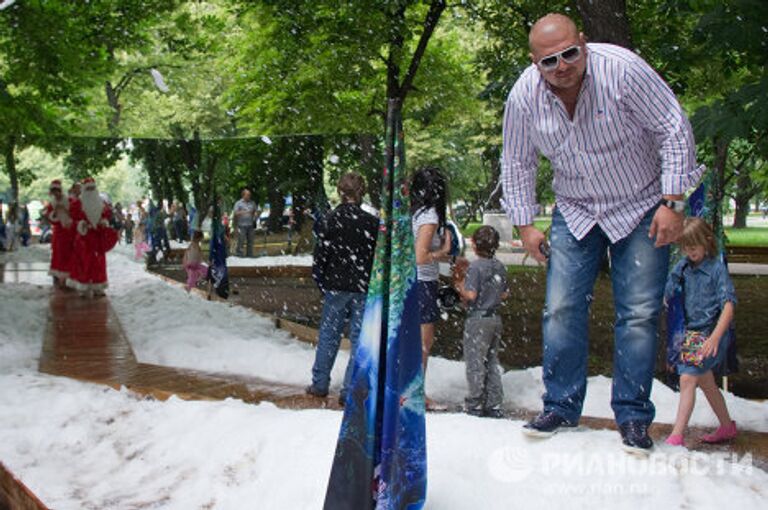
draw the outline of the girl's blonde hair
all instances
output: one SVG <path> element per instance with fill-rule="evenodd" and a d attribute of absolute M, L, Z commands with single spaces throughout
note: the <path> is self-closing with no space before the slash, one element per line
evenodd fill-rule
<path fill-rule="evenodd" d="M 678 240 L 678 244 L 682 248 L 700 246 L 704 246 L 707 257 L 715 257 L 718 253 L 717 245 L 713 231 L 709 224 L 699 217 L 689 217 L 684 220 L 683 230 Z"/>

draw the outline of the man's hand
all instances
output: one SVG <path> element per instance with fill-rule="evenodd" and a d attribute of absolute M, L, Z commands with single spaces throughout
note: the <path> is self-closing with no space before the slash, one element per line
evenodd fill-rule
<path fill-rule="evenodd" d="M 656 238 L 655 247 L 661 247 L 667 245 L 676 241 L 681 233 L 683 226 L 684 214 L 676 212 L 667 207 L 662 205 L 657 210 L 653 218 L 649 232 L 649 238 Z"/>
<path fill-rule="evenodd" d="M 529 255 L 539 262 L 545 263 L 547 259 L 545 255 L 540 250 L 540 245 L 544 242 L 546 242 L 546 237 L 543 232 L 542 232 L 532 225 L 526 225 L 518 227 L 522 243 L 524 248 Z"/>

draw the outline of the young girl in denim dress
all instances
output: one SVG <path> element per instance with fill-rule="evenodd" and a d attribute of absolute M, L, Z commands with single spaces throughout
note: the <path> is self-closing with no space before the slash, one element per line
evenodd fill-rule
<path fill-rule="evenodd" d="M 737 436 L 736 424 L 731 419 L 724 398 L 716 384 L 712 369 L 725 359 L 729 341 L 727 331 L 734 317 L 736 298 L 733 284 L 724 263 L 720 260 L 713 232 L 709 225 L 701 218 L 686 218 L 678 244 L 686 257 L 680 260 L 671 273 L 665 291 L 665 301 L 669 300 L 678 288 L 683 291 L 686 337 L 677 367 L 680 378 L 680 400 L 676 419 L 672 432 L 665 442 L 670 445 L 685 446 L 684 434 L 694 407 L 697 387 L 702 389 L 721 426 L 715 431 L 700 438 L 705 443 L 718 443 L 731 440 Z"/>

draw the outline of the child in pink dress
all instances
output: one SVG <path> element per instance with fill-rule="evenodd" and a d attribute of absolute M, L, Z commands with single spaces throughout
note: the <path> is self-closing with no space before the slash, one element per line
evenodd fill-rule
<path fill-rule="evenodd" d="M 134 236 L 133 243 L 134 241 L 135 259 L 139 260 L 144 257 L 144 254 L 150 251 L 150 247 L 146 240 L 146 226 L 145 221 L 140 220 L 135 227 Z"/>
<path fill-rule="evenodd" d="M 191 241 L 184 254 L 182 263 L 187 275 L 187 281 L 185 287 L 188 292 L 197 285 L 197 282 L 206 276 L 208 269 L 207 265 L 202 262 L 203 257 L 199 242 L 203 239 L 202 231 L 197 230 L 194 233 Z"/>

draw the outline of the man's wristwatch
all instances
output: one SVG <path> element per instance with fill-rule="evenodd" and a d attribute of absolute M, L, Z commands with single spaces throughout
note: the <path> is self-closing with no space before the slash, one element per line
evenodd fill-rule
<path fill-rule="evenodd" d="M 685 201 L 679 200 L 668 200 L 662 198 L 659 203 L 662 206 L 664 206 L 678 213 L 684 213 L 686 205 Z"/>

